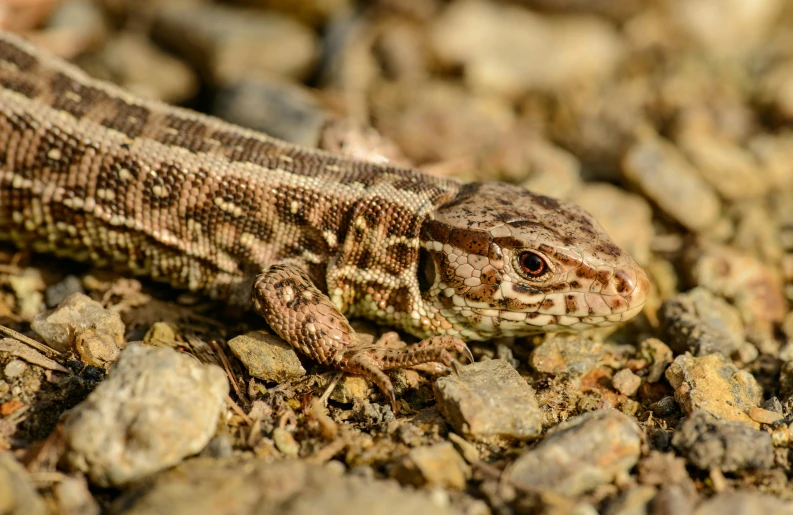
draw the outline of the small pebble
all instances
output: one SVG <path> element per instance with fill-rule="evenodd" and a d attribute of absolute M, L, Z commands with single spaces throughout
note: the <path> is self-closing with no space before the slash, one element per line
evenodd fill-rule
<path fill-rule="evenodd" d="M 3 373 L 7 379 L 13 379 L 18 377 L 24 373 L 28 366 L 24 361 L 17 359 L 12 359 L 4 368 Z"/>
<path fill-rule="evenodd" d="M 753 420 L 762 424 L 772 424 L 783 418 L 783 414 L 761 408 L 753 408 L 749 410 L 749 415 Z"/>
<path fill-rule="evenodd" d="M 404 484 L 411 484 L 418 487 L 423 486 L 438 486 L 460 490 L 465 488 L 467 479 L 471 477 L 471 471 L 469 466 L 463 459 L 450 442 L 444 442 L 427 447 L 419 447 L 412 449 L 396 467 L 392 473 L 392 477 Z"/>
<path fill-rule="evenodd" d="M 302 377 L 306 373 L 293 347 L 288 344 L 278 336 L 256 331 L 230 339 L 228 345 L 231 350 L 240 360 L 252 376 L 273 383 L 281 383 Z"/>
<path fill-rule="evenodd" d="M 613 378 L 612 381 L 614 388 L 622 394 L 629 397 L 635 395 L 641 384 L 641 378 L 628 369 L 623 369 L 616 373 Z"/>
<path fill-rule="evenodd" d="M 277 428 L 273 430 L 272 437 L 277 449 L 282 452 L 286 457 L 295 458 L 298 456 L 300 450 L 300 446 L 296 441 L 292 433 L 282 428 Z"/>

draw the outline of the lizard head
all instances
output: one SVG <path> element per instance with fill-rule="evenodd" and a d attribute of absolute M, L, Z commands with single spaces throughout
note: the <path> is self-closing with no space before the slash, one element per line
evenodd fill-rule
<path fill-rule="evenodd" d="M 499 336 L 517 336 L 540 332 L 572 330 L 611 325 L 630 319 L 641 311 L 647 297 L 649 282 L 645 273 L 634 259 L 615 245 L 591 215 L 574 205 L 532 193 L 520 187 L 499 183 L 474 183 L 464 186 L 454 199 L 434 210 L 421 226 L 421 246 L 418 275 L 423 299 L 451 329 L 467 339 L 483 339 Z"/>

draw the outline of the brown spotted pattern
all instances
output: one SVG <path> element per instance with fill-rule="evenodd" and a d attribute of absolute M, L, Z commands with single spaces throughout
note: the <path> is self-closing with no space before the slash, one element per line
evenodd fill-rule
<path fill-rule="evenodd" d="M 452 362 L 448 352 L 467 350 L 458 337 L 469 339 L 612 323 L 629 318 L 641 308 L 647 288 L 646 275 L 621 252 L 586 213 L 569 205 L 510 186 L 495 184 L 464 185 L 411 170 L 301 148 L 203 115 L 134 97 L 114 86 L 89 78 L 71 65 L 44 54 L 13 36 L 0 33 L 0 237 L 22 246 L 123 269 L 243 305 L 252 304 L 285 340 L 320 362 L 369 376 L 389 395 L 391 385 L 381 370 L 429 361 Z M 429 338 L 423 344 L 399 351 L 360 347 L 344 315 L 361 316 Z M 549 272 L 539 280 L 526 280 L 517 269 L 516 255 L 529 248 L 548 261 Z"/>

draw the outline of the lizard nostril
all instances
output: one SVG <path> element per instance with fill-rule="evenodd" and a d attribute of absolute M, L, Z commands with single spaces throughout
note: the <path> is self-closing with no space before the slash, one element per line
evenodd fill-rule
<path fill-rule="evenodd" d="M 614 281 L 615 288 L 618 294 L 626 299 L 631 307 L 639 306 L 645 303 L 649 290 L 649 280 L 645 272 L 637 266 L 618 269 L 615 274 Z"/>
<path fill-rule="evenodd" d="M 627 269 L 618 269 L 614 275 L 614 282 L 617 293 L 622 296 L 627 296 L 636 288 L 636 272 L 631 268 Z"/>

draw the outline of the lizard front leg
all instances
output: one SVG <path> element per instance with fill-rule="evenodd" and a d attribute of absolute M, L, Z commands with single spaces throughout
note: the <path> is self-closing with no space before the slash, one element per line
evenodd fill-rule
<path fill-rule="evenodd" d="M 417 344 L 400 349 L 390 349 L 378 344 L 362 345 L 347 319 L 315 285 L 299 262 L 291 260 L 270 266 L 257 277 L 253 290 L 253 301 L 257 311 L 277 334 L 299 351 L 320 363 L 354 374 L 363 375 L 372 381 L 393 404 L 395 400 L 392 383 L 383 370 L 409 367 L 431 362 L 439 362 L 452 368 L 455 364 L 450 351 L 462 352 L 472 360 L 470 351 L 461 339 L 445 336 L 431 337 Z"/>

